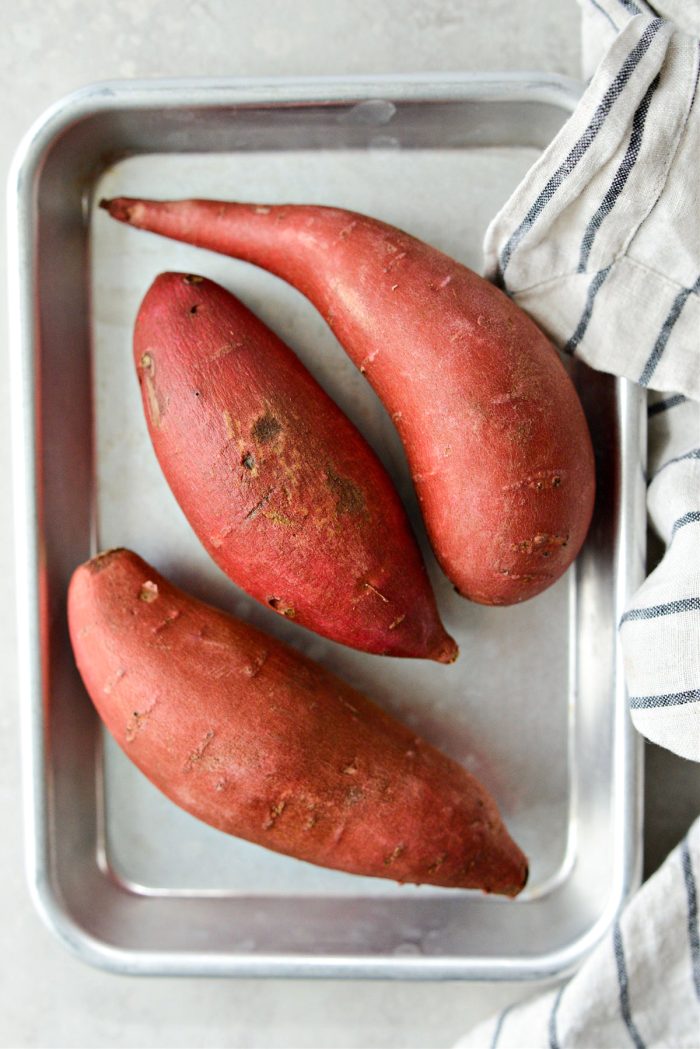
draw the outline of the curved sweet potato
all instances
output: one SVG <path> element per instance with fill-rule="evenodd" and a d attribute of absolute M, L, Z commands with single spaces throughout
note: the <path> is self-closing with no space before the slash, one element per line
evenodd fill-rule
<path fill-rule="evenodd" d="M 576 557 L 589 527 L 594 499 L 594 463 L 589 433 L 578 397 L 552 345 L 531 319 L 498 289 L 442 253 L 403 232 L 371 218 L 339 209 L 298 205 L 268 206 L 200 200 L 161 202 L 120 198 L 102 203 L 113 217 L 137 227 L 253 262 L 292 283 L 314 303 L 388 408 L 402 438 L 432 545 L 442 568 L 462 595 L 486 604 L 508 604 L 528 599 L 553 583 Z"/>
<path fill-rule="evenodd" d="M 182 808 L 218 829 L 317 865 L 404 882 L 424 883 L 516 895 L 528 877 L 526 860 L 505 829 L 493 799 L 471 775 L 333 675 L 272 638 L 178 590 L 132 552 L 113 549 L 75 570 L 68 594 L 69 627 L 77 665 L 98 712 L 119 745 L 155 785 Z"/>
<path fill-rule="evenodd" d="M 144 298 L 134 328 L 134 353 L 150 435 L 165 477 L 191 525 L 210 555 L 239 586 L 283 616 L 346 645 L 374 653 L 454 661 L 458 648 L 442 627 L 423 562 L 404 510 L 388 474 L 365 440 L 289 349 L 239 301 L 219 285 L 200 277 L 167 272 L 158 277 Z"/>

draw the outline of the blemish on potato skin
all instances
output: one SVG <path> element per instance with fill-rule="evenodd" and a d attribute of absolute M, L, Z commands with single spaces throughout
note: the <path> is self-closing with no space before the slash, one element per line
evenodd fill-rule
<path fill-rule="evenodd" d="M 185 771 L 190 771 L 198 765 L 201 761 L 203 756 L 207 749 L 211 744 L 216 734 L 214 730 L 208 730 L 205 734 L 199 744 L 191 751 L 186 760 L 184 767 Z"/>
<path fill-rule="evenodd" d="M 138 734 L 141 732 L 147 723 L 155 705 L 155 701 L 146 711 L 133 711 L 127 722 L 125 732 L 125 741 L 129 743 L 133 742 Z"/>
<path fill-rule="evenodd" d="M 267 412 L 255 421 L 251 431 L 253 438 L 261 444 L 265 444 L 270 442 L 278 436 L 282 429 L 282 424 L 269 412 Z"/>
<path fill-rule="evenodd" d="M 402 260 L 407 257 L 407 253 L 405 250 L 394 255 L 387 264 L 384 268 L 384 272 L 386 273 L 390 272 L 395 265 Z"/>
<path fill-rule="evenodd" d="M 139 600 L 146 603 L 152 603 L 158 598 L 159 594 L 158 585 L 152 581 L 148 580 L 143 583 L 139 592 Z"/>
<path fill-rule="evenodd" d="M 119 667 L 110 677 L 105 683 L 103 687 L 103 692 L 109 695 L 125 675 L 126 671 L 123 667 Z"/>
<path fill-rule="evenodd" d="M 568 547 L 569 535 L 539 533 L 534 536 L 523 540 L 518 541 L 512 544 L 512 549 L 520 553 L 528 555 L 539 554 L 543 556 L 549 556 L 554 549 Z"/>
<path fill-rule="evenodd" d="M 356 786 L 351 786 L 347 792 L 345 798 L 345 802 L 348 806 L 352 807 L 359 803 L 363 796 L 363 792 L 361 788 Z"/>
<path fill-rule="evenodd" d="M 349 225 L 343 228 L 338 235 L 338 239 L 345 239 L 350 236 L 353 231 L 358 225 L 357 220 L 354 220 L 349 223 Z"/>
<path fill-rule="evenodd" d="M 267 661 L 269 654 L 266 650 L 257 655 L 246 664 L 243 666 L 243 673 L 246 677 L 253 678 L 258 675 Z"/>
<path fill-rule="evenodd" d="M 263 517 L 278 525 L 289 528 L 294 528 L 298 524 L 294 520 L 276 510 L 262 510 Z"/>
<path fill-rule="evenodd" d="M 244 520 L 253 520 L 265 506 L 271 497 L 275 489 L 274 485 L 267 490 L 259 501 L 245 516 Z"/>
<path fill-rule="evenodd" d="M 428 873 L 432 875 L 438 872 L 441 867 L 444 863 L 447 857 L 447 854 L 443 852 L 437 856 L 435 860 L 428 868 Z"/>
<path fill-rule="evenodd" d="M 145 389 L 145 398 L 149 419 L 154 427 L 159 428 L 162 420 L 163 408 L 159 399 L 155 385 L 155 360 L 150 352 L 145 352 L 140 359 L 140 379 Z"/>
<path fill-rule="evenodd" d="M 267 604 L 275 611 L 279 614 L 292 619 L 296 617 L 296 611 L 294 607 L 282 599 L 275 596 L 269 596 L 267 599 Z"/>
<path fill-rule="evenodd" d="M 564 471 L 554 469 L 552 470 L 544 470 L 503 486 L 503 491 L 510 491 L 526 489 L 541 492 L 553 489 L 558 489 L 562 487 L 564 483 L 566 475 Z"/>
<path fill-rule="evenodd" d="M 406 851 L 406 846 L 404 843 L 400 843 L 395 847 L 393 851 L 384 858 L 384 866 L 390 866 Z"/>
<path fill-rule="evenodd" d="M 275 824 L 286 808 L 286 802 L 282 800 L 271 806 L 267 820 L 262 824 L 263 830 L 268 830 L 274 827 Z"/>
<path fill-rule="evenodd" d="M 124 548 L 110 548 L 99 553 L 92 558 L 86 563 L 85 568 L 92 574 L 99 573 L 108 566 L 116 558 L 121 556 L 124 552 Z"/>
<path fill-rule="evenodd" d="M 364 496 L 360 488 L 348 478 L 341 476 L 330 465 L 326 470 L 326 484 L 336 498 L 336 510 L 338 515 L 348 514 L 355 515 L 366 513 L 366 505 Z"/>
<path fill-rule="evenodd" d="M 180 617 L 181 613 L 179 609 L 173 609 L 168 612 L 163 620 L 158 624 L 152 628 L 152 633 L 158 634 L 171 625 Z"/>
<path fill-rule="evenodd" d="M 368 582 L 364 582 L 363 587 L 368 590 L 380 598 L 386 604 L 390 603 L 388 598 L 382 593 L 372 584 Z"/>

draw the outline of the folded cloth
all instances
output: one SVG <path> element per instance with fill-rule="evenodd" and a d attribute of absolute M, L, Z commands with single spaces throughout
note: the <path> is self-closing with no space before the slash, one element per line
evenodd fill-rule
<path fill-rule="evenodd" d="M 633 898 L 605 940 L 600 943 L 571 981 L 542 996 L 512 1006 L 473 1030 L 456 1044 L 459 1049 L 540 1049 L 601 1049 L 627 1047 L 642 1049 L 696 1049 L 700 1043 L 700 932 L 698 915 L 700 876 L 700 822 L 698 818 L 684 840 Z"/>
<path fill-rule="evenodd" d="M 649 519 L 667 546 L 664 558 L 635 595 L 619 626 L 632 718 L 640 733 L 682 756 L 700 761 L 700 403 L 700 104 L 698 86 L 700 71 L 700 0 L 663 0 L 653 8 L 642 0 L 582 0 L 584 60 L 591 64 L 604 52 L 577 109 L 493 221 L 485 238 L 486 274 L 508 292 L 533 317 L 563 351 L 581 358 L 594 368 L 626 377 L 656 392 L 649 400 Z"/>

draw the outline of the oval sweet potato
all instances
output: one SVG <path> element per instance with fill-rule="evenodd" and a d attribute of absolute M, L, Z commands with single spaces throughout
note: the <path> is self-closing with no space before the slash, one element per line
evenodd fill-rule
<path fill-rule="evenodd" d="M 227 290 L 204 278 L 167 272 L 157 278 L 143 300 L 134 329 L 134 354 L 149 432 L 164 475 L 192 527 L 213 559 L 240 587 L 278 613 L 329 638 L 368 652 L 454 661 L 458 649 L 441 624 L 427 574 L 405 512 L 389 476 L 369 445 L 287 346 Z"/>
<path fill-rule="evenodd" d="M 121 748 L 158 788 L 186 811 L 223 831 L 308 862 L 357 874 L 513 895 L 521 890 L 527 878 L 527 861 L 507 833 L 492 797 L 470 774 L 333 675 L 272 638 L 176 589 L 140 558 L 127 550 L 110 550 L 76 569 L 68 591 L 69 628 L 78 669 L 100 716 Z"/>
<path fill-rule="evenodd" d="M 366 375 L 391 414 L 403 441 L 433 549 L 444 571 L 462 595 L 486 604 L 510 604 L 530 598 L 552 584 L 575 558 L 588 531 L 594 500 L 594 461 L 587 424 L 576 392 L 551 344 L 534 322 L 501 291 L 436 249 L 395 228 L 363 215 L 333 208 L 297 205 L 268 206 L 201 200 L 163 202 L 120 198 L 102 203 L 114 218 L 147 230 L 253 262 L 287 280 L 307 296 L 321 312 L 354 362 Z"/>

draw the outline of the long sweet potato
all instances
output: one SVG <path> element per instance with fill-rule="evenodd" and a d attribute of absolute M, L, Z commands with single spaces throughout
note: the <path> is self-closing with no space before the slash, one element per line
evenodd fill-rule
<path fill-rule="evenodd" d="M 158 788 L 186 811 L 223 831 L 308 862 L 367 876 L 516 895 L 527 880 L 527 861 L 507 833 L 491 795 L 469 773 L 333 675 L 276 640 L 178 590 L 136 555 L 124 549 L 105 552 L 75 570 L 68 592 L 69 628 L 78 669 L 100 716 L 121 748 Z"/>
<path fill-rule="evenodd" d="M 203 278 L 168 272 L 157 278 L 143 300 L 134 329 L 134 354 L 149 432 L 163 472 L 187 518 L 210 555 L 229 576 L 256 599 L 294 621 L 336 641 L 374 653 L 427 658 L 450 663 L 458 649 L 441 624 L 427 574 L 405 512 L 388 474 L 366 441 L 295 356 L 258 318 L 224 288 Z"/>
<path fill-rule="evenodd" d="M 589 433 L 578 397 L 552 345 L 531 319 L 498 289 L 439 251 L 401 231 L 366 216 L 334 208 L 297 205 L 270 206 L 200 200 L 162 202 L 121 198 L 102 203 L 113 217 L 131 225 L 256 263 L 296 286 L 319 309 L 356 365 L 363 371 L 390 412 L 404 444 L 429 536 L 442 568 L 462 595 L 486 604 L 510 604 L 530 598 L 552 584 L 576 557 L 589 527 L 594 499 L 594 463 Z"/>

